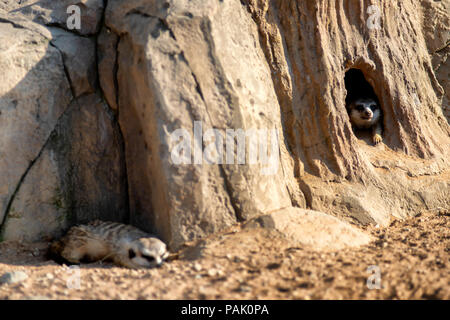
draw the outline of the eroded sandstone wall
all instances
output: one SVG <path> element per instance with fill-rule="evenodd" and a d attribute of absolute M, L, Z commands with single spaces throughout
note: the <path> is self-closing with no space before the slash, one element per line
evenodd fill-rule
<path fill-rule="evenodd" d="M 442 22 L 448 20 L 448 11 L 444 11 L 445 5 L 434 4 L 430 1 L 382 1 L 377 3 L 369 1 L 278 1 L 250 0 L 245 2 L 259 28 L 261 43 L 272 70 L 272 77 L 284 116 L 284 125 L 297 170 L 295 172 L 310 207 L 346 218 L 352 217 L 363 223 L 371 222 L 386 224 L 390 215 L 401 216 L 413 214 L 422 208 L 448 208 L 449 204 L 446 194 L 449 190 L 448 176 L 449 126 L 442 112 L 444 87 L 448 82 L 448 78 L 439 83 L 433 68 L 434 47 L 448 47 L 448 25 Z M 343 79 L 350 67 L 360 69 L 377 94 L 383 111 L 384 146 L 373 147 L 356 138 L 352 131 L 345 108 L 346 89 Z M 435 34 L 432 41 L 429 35 L 431 28 Z M 378 27 L 370 27 L 374 22 L 378 22 Z M 446 64 L 444 57 L 440 63 Z"/>
<path fill-rule="evenodd" d="M 156 1 L 151 4 L 145 1 L 131 3 L 117 1 L 109 3 L 106 13 L 106 24 L 114 34 L 119 35 L 117 55 L 117 74 L 119 121 L 125 136 L 130 190 L 130 211 L 136 224 L 149 227 L 154 226 L 161 232 L 163 237 L 177 243 L 223 229 L 235 223 L 263 213 L 292 206 L 292 197 L 298 204 L 304 201 L 291 173 L 291 158 L 283 152 L 280 158 L 281 162 L 274 175 L 261 174 L 262 167 L 257 165 L 197 164 L 178 165 L 173 163 L 170 152 L 179 141 L 171 141 L 171 133 L 178 129 L 186 129 L 193 137 L 194 121 L 201 122 L 204 131 L 211 128 L 219 130 L 261 128 L 275 129 L 280 134 L 280 141 L 284 141 L 280 118 L 280 109 L 271 81 L 269 68 L 259 45 L 257 29 L 246 9 L 237 1 L 219 2 L 194 1 L 183 3 Z"/>
<path fill-rule="evenodd" d="M 220 231 L 238 222 L 284 210 L 294 207 L 309 208 L 361 223 L 387 224 L 391 216 L 404 217 L 425 209 L 432 210 L 449 209 L 449 180 L 448 59 L 448 2 L 339 0 L 333 1 L 255 0 L 176 0 L 42 1 L 38 3 L 1 0 L 0 5 L 0 64 L 4 81 L 0 81 L 0 217 L 3 238 L 36 240 L 56 235 L 71 224 L 96 218 L 129 222 L 145 230 L 154 232 L 174 248 L 186 241 Z M 267 174 L 267 164 L 239 164 L 175 163 L 171 153 L 180 143 L 172 138 L 175 130 L 184 129 L 192 138 L 199 122 L 203 133 L 214 128 L 226 142 L 226 130 L 274 129 L 277 135 L 275 170 Z M 353 133 L 345 107 L 346 89 L 343 76 L 351 67 L 360 69 L 377 94 L 383 110 L 383 144 L 375 147 Z M 73 3 L 81 8 L 81 30 L 67 30 L 65 7 Z M 191 142 L 192 149 L 206 149 L 214 138 Z"/>

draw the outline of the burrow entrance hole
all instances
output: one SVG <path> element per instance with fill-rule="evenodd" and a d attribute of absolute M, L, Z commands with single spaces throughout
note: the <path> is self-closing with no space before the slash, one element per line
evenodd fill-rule
<path fill-rule="evenodd" d="M 360 69 L 354 68 L 350 68 L 345 74 L 344 80 L 347 93 L 345 100 L 347 112 L 349 104 L 359 98 L 369 98 L 375 100 L 382 113 L 382 108 L 380 104 L 379 100 L 372 86 L 366 79 L 363 73 Z M 366 140 L 367 137 L 369 139 L 368 130 L 354 130 L 355 135 L 359 138 Z M 382 119 L 379 120 L 382 121 Z"/>
<path fill-rule="evenodd" d="M 364 75 L 362 71 L 358 69 L 353 68 L 348 70 L 345 74 L 345 78 L 344 79 L 347 92 L 346 100 L 345 101 L 347 105 L 355 99 L 363 97 L 371 98 L 375 100 L 379 104 L 378 98 L 374 91 L 374 90 L 370 83 L 366 80 Z"/>

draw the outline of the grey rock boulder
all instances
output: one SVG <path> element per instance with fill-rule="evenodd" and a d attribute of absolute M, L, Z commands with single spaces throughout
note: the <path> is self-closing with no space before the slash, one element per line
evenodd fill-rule
<path fill-rule="evenodd" d="M 0 222 L 2 221 L 14 194 L 18 186 L 32 163 L 36 160 L 54 128 L 72 99 L 69 83 L 65 75 L 63 62 L 59 51 L 49 44 L 49 40 L 37 32 L 33 32 L 28 29 L 17 27 L 11 23 L 0 23 L 0 68 L 2 72 L 0 76 Z"/>

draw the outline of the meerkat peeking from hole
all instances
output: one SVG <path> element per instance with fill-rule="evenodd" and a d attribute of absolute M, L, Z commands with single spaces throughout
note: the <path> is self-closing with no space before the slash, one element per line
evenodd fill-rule
<path fill-rule="evenodd" d="M 60 263 L 67 262 L 70 264 L 78 264 L 81 262 L 89 262 L 109 260 L 120 266 L 134 269 L 141 268 L 150 268 L 160 266 L 169 255 L 165 243 L 157 238 L 138 229 L 132 226 L 113 222 L 108 222 L 97 220 L 84 225 L 74 226 L 69 230 L 65 236 L 51 244 L 49 250 L 49 257 Z"/>
<path fill-rule="evenodd" d="M 358 129 L 372 129 L 372 140 L 374 144 L 382 143 L 382 128 L 381 119 L 382 115 L 380 107 L 378 103 L 374 99 L 370 98 L 358 98 L 353 100 L 348 104 L 347 108 L 352 125 Z"/>

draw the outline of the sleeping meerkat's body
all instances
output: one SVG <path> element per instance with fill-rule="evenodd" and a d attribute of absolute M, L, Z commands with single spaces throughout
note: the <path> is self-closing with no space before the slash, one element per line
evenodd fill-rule
<path fill-rule="evenodd" d="M 70 263 L 91 262 L 101 260 L 111 260 L 118 265 L 130 268 L 149 268 L 159 266 L 169 254 L 165 244 L 160 240 L 132 226 L 113 222 L 106 222 L 97 220 L 84 225 L 74 226 L 69 230 L 65 236 L 51 244 L 49 252 L 53 257 L 62 258 Z"/>
<path fill-rule="evenodd" d="M 381 135 L 382 133 L 381 114 L 381 110 L 378 104 L 374 99 L 368 98 L 359 98 L 351 101 L 347 107 L 352 125 L 359 129 L 372 129 L 372 139 L 374 144 L 378 144 L 383 140 Z"/>

